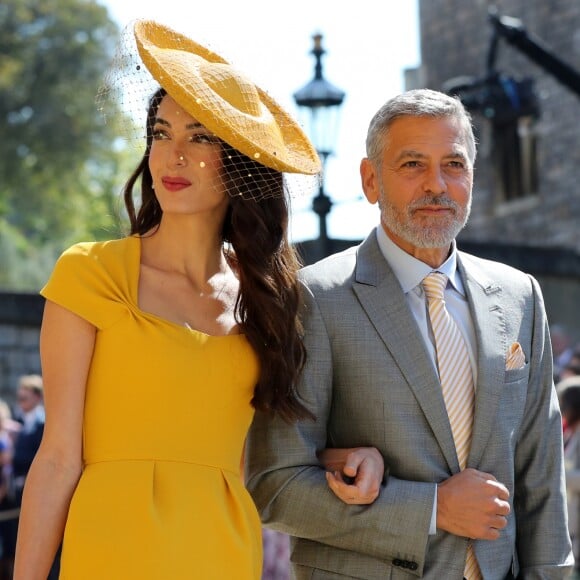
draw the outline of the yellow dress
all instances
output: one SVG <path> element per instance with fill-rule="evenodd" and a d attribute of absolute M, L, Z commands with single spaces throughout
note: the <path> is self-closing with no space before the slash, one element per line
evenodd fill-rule
<path fill-rule="evenodd" d="M 109 242 L 76 244 L 59 258 L 52 276 L 42 291 L 44 297 L 69 309 L 97 327 L 97 337 L 86 390 L 83 442 L 84 469 L 70 505 L 65 531 L 61 564 L 61 580 L 259 580 L 262 561 L 261 526 L 255 507 L 242 482 L 240 467 L 244 441 L 254 413 L 250 403 L 258 373 L 258 361 L 244 335 L 212 336 L 170 322 L 139 310 L 137 301 L 141 241 L 135 236 Z"/>

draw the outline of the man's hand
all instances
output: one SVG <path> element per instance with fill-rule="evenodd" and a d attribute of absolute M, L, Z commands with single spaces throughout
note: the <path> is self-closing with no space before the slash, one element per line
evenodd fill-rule
<path fill-rule="evenodd" d="M 505 486 L 496 480 L 493 475 L 468 468 L 444 481 L 438 485 L 437 498 L 437 528 L 459 536 L 463 536 L 474 539 L 494 540 L 500 537 L 499 531 L 507 525 L 507 517 L 510 513 L 509 492 Z"/>
<path fill-rule="evenodd" d="M 379 494 L 384 472 L 384 461 L 377 449 L 369 447 L 346 449 L 326 449 L 318 454 L 319 459 L 327 471 L 326 476 L 329 487 L 337 497 L 347 504 L 360 505 L 369 504 L 375 501 Z"/>

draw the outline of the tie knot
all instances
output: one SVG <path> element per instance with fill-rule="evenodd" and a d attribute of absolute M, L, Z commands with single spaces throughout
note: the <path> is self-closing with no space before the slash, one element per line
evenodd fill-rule
<path fill-rule="evenodd" d="M 434 299 L 443 300 L 444 298 L 444 291 L 446 287 L 448 278 L 445 274 L 438 272 L 432 272 L 423 279 L 422 284 L 428 300 Z"/>

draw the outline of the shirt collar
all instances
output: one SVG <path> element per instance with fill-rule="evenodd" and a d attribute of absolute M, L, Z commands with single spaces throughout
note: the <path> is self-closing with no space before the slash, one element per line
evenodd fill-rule
<path fill-rule="evenodd" d="M 44 417 L 43 409 L 41 405 L 37 405 L 37 406 L 22 415 L 23 424 L 27 427 L 31 427 L 38 421 L 43 421 Z"/>
<path fill-rule="evenodd" d="M 376 229 L 377 233 L 377 241 L 382 254 L 391 267 L 400 284 L 405 294 L 417 287 L 428 274 L 434 271 L 429 265 L 417 259 L 406 252 L 394 243 L 389 237 L 381 225 Z M 462 280 L 457 267 L 457 252 L 455 240 L 453 241 L 450 254 L 446 261 L 436 270 L 446 275 L 454 289 L 465 297 L 465 292 Z"/>

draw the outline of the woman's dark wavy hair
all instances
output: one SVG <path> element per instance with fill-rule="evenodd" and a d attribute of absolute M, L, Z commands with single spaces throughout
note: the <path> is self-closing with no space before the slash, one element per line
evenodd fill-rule
<path fill-rule="evenodd" d="M 223 225 L 222 238 L 234 250 L 226 255 L 238 273 L 240 288 L 235 307 L 236 318 L 259 360 L 260 373 L 251 403 L 258 410 L 279 414 L 286 422 L 313 416 L 300 400 L 296 388 L 297 381 L 304 365 L 306 354 L 302 338 L 303 332 L 299 317 L 301 304 L 299 284 L 296 275 L 299 265 L 298 258 L 287 237 L 289 210 L 282 173 L 259 164 L 223 142 L 223 176 L 227 191 L 233 192 Z M 146 151 L 141 161 L 129 178 L 124 189 L 124 200 L 130 223 L 130 234 L 144 235 L 159 225 L 163 213 L 154 192 L 148 160 L 153 138 L 152 131 L 160 102 L 166 92 L 160 88 L 151 99 L 147 117 Z M 138 212 L 135 207 L 133 187 L 141 179 L 141 202 Z M 252 174 L 253 179 L 244 181 L 239 171 L 241 165 Z"/>

